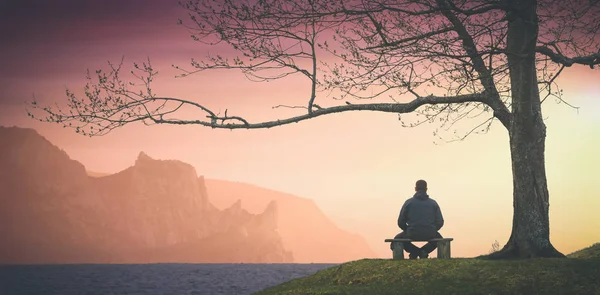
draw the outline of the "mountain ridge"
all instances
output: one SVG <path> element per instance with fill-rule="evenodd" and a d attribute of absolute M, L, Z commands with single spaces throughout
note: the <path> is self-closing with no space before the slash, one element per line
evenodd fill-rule
<path fill-rule="evenodd" d="M 87 171 L 84 165 L 69 158 L 68 154 L 32 129 L 13 127 L 0 127 L 0 138 L 7 139 L 0 142 L 0 150 L 5 157 L 0 158 L 0 165 L 20 171 L 21 177 L 28 177 L 33 167 L 42 167 L 40 175 L 30 179 L 45 179 L 46 185 L 30 194 L 57 194 L 61 197 L 53 202 L 49 199 L 38 204 L 28 214 L 36 214 L 49 208 L 58 208 L 44 218 L 53 218 L 64 227 L 82 235 L 75 238 L 58 225 L 53 233 L 60 238 L 49 239 L 70 241 L 70 246 L 60 245 L 80 254 L 77 261 L 83 261 L 95 251 L 100 261 L 141 263 L 165 261 L 174 262 L 204 261 L 217 262 L 341 262 L 375 256 L 362 236 L 343 231 L 322 212 L 313 200 L 246 183 L 210 179 L 198 174 L 192 165 L 178 160 L 158 160 L 141 151 L 131 166 L 112 174 Z M 15 185 L 21 183 L 8 173 L 0 174 L 0 191 L 15 190 Z M 24 217 L 6 215 L 3 224 L 23 226 Z M 4 200 L 6 208 L 25 210 L 17 201 Z M 20 242 L 28 245 L 43 242 L 30 236 Z M 28 229 L 30 233 L 45 227 L 39 222 Z M 229 253 L 220 260 L 214 256 L 225 248 Z M 18 243 L 6 243 L 0 247 L 18 249 Z M 94 235 L 104 240 L 93 242 L 89 235 Z M 7 234 L 11 230 L 0 226 L 0 233 Z M 69 163 L 70 170 L 60 164 Z M 115 237 L 128 248 L 114 241 Z M 53 254 L 61 248 L 55 245 Z M 211 254 L 200 255 L 198 251 Z M 244 257 L 252 252 L 253 257 Z M 66 173 L 64 177 L 54 177 Z M 37 144 L 25 144 L 33 141 Z"/>
<path fill-rule="evenodd" d="M 251 213 L 262 212 L 272 200 L 276 200 L 284 213 L 284 215 L 280 217 L 279 232 L 282 236 L 284 247 L 294 253 L 295 261 L 301 263 L 317 263 L 342 262 L 365 258 L 376 258 L 377 256 L 360 234 L 348 232 L 340 227 L 322 212 L 314 200 L 244 182 L 209 178 L 204 177 L 204 181 L 207 187 L 210 203 L 220 210 L 234 206 L 239 206 Z M 316 212 L 317 223 L 309 224 L 297 222 L 299 220 L 305 219 L 302 212 Z M 104 177 L 109 173 L 87 172 L 96 177 Z M 345 244 L 352 245 L 357 248 L 350 246 L 340 246 Z M 332 251 L 323 251 L 328 248 Z"/>
<path fill-rule="evenodd" d="M 140 152 L 135 164 L 115 174 L 99 178 L 88 177 L 83 164 L 69 158 L 68 154 L 33 130 L 14 127 L 0 127 L 0 235 L 0 263 L 19 264 L 72 263 L 145 263 L 178 262 L 198 263 L 209 262 L 232 263 L 293 263 L 293 254 L 284 249 L 276 229 L 278 212 L 275 206 L 258 214 L 252 214 L 240 208 L 236 210 L 219 210 L 209 204 L 203 178 L 198 176 L 191 165 L 178 161 L 155 160 Z"/>

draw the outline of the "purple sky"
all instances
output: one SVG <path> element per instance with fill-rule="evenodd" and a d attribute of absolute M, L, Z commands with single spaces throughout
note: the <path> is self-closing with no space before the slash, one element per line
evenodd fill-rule
<path fill-rule="evenodd" d="M 23 88 L 27 86 L 29 81 L 56 78 L 58 73 L 66 79 L 72 77 L 84 77 L 85 73 L 82 67 L 82 62 L 94 63 L 93 67 L 100 63 L 104 66 L 108 60 L 117 61 L 123 55 L 137 58 L 141 56 L 158 57 L 165 47 L 173 48 L 178 41 L 186 40 L 186 30 L 176 24 L 178 18 L 186 18 L 185 12 L 178 4 L 177 0 L 52 0 L 1 0 L 0 8 L 0 104 L 8 104 L 21 103 L 25 98 Z M 183 53 L 189 58 L 193 56 L 189 50 Z"/>

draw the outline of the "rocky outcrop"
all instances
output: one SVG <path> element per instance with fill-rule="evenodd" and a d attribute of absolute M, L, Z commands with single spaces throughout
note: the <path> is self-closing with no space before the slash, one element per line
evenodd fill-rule
<path fill-rule="evenodd" d="M 276 201 L 279 213 L 278 224 L 278 232 L 282 239 L 284 247 L 293 252 L 296 263 L 337 263 L 366 258 L 373 258 L 377 257 L 362 236 L 345 231 L 336 226 L 318 207 L 312 200 L 248 184 L 206 178 L 204 182 L 207 187 L 211 202 L 218 208 L 225 208 L 234 202 L 251 213 L 260 213 Z"/>
<path fill-rule="evenodd" d="M 272 203 L 267 210 L 257 215 L 253 215 L 242 209 L 240 202 L 236 203 L 223 211 L 224 215 L 219 215 L 218 223 L 222 226 L 221 231 L 193 244 L 185 245 L 181 245 L 176 252 L 180 253 L 184 253 L 190 249 L 201 249 L 206 256 L 202 262 L 217 262 L 232 263 L 242 261 L 249 263 L 267 263 L 290 262 L 295 261 L 291 251 L 286 251 L 282 246 L 281 238 L 277 232 L 277 211 L 276 203 Z M 228 252 L 227 260 L 217 259 L 220 252 Z M 237 216 L 242 216 L 244 222 L 231 222 Z M 180 259 L 173 260 L 176 262 L 181 260 Z"/>
<path fill-rule="evenodd" d="M 71 159 L 65 152 L 52 144 L 33 129 L 25 129 L 14 127 L 10 128 L 0 127 L 0 166 L 0 184 L 4 188 L 14 189 L 26 183 L 30 192 L 41 194 L 48 192 L 67 194 L 80 186 L 85 185 L 87 177 L 84 166 L 80 163 Z M 9 197 L 5 195 L 0 197 Z M 17 182 L 11 180 L 18 180 Z"/>
<path fill-rule="evenodd" d="M 207 204 L 208 198 L 192 166 L 178 161 L 164 161 L 152 159 L 144 153 L 140 153 L 133 166 L 113 175 L 90 179 L 85 201 L 80 202 L 81 207 L 93 207 L 96 212 L 101 212 L 111 227 L 119 230 L 120 239 L 125 239 L 130 247 L 164 247 L 205 237 L 216 231 L 211 221 L 211 215 L 217 214 L 215 210 L 210 210 Z M 92 204 L 83 204 L 91 201 L 97 201 Z"/>
<path fill-rule="evenodd" d="M 277 230 L 277 212 L 275 204 L 263 212 L 251 214 L 238 204 L 224 210 L 219 210 L 209 203 L 204 179 L 197 176 L 193 166 L 177 161 L 156 160 L 141 152 L 133 166 L 115 174 L 99 177 L 88 176 L 83 165 L 69 158 L 67 154 L 30 129 L 0 127 L 0 238 L 0 263 L 132 263 L 179 262 L 292 262 L 292 254 L 285 250 Z"/>

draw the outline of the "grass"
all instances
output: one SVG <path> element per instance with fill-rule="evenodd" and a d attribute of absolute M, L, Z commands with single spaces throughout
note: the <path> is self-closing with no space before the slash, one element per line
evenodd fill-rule
<path fill-rule="evenodd" d="M 261 295 L 276 294 L 432 294 L 600 294 L 600 243 L 569 254 L 570 259 L 490 260 L 471 258 L 412 260 L 366 259 L 350 262 L 320 271 L 313 275 L 293 280 L 257 293 Z"/>
<path fill-rule="evenodd" d="M 589 247 L 579 250 L 567 255 L 570 258 L 594 259 L 600 259 L 600 243 L 597 243 Z"/>

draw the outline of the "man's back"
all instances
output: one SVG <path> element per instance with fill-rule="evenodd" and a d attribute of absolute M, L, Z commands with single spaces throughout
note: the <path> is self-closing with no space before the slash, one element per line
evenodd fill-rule
<path fill-rule="evenodd" d="M 430 198 L 425 191 L 421 190 L 416 192 L 414 196 L 406 201 L 402 207 L 398 220 L 398 224 L 401 229 L 407 231 L 407 233 L 415 239 L 429 239 L 436 235 L 437 231 L 442 228 L 444 222 L 440 207 L 439 206 L 436 201 Z"/>
<path fill-rule="evenodd" d="M 395 239 L 410 239 L 418 241 L 429 241 L 425 245 L 419 248 L 410 242 L 402 242 L 404 248 L 409 254 L 409 259 L 428 258 L 429 253 L 437 248 L 437 243 L 429 240 L 436 238 L 442 238 L 441 234 L 437 231 L 444 225 L 443 217 L 439 206 L 435 200 L 429 198 L 427 194 L 427 182 L 423 180 L 417 180 L 415 187 L 416 194 L 403 204 L 398 220 L 398 225 L 403 231 L 395 236 Z M 394 242 L 390 244 L 392 251 L 394 248 Z"/>

